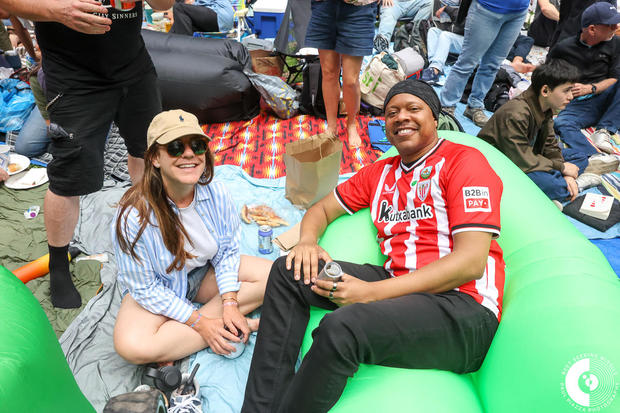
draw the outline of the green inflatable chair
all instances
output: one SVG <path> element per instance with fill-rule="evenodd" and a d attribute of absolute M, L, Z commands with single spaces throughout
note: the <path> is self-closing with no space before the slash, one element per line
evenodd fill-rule
<path fill-rule="evenodd" d="M 41 306 L 28 288 L 18 278 L 5 268 L 0 265 L 0 412 L 40 412 L 87 413 L 95 411 L 80 390 L 66 361 L 55 334 Z"/>
<path fill-rule="evenodd" d="M 331 411 L 341 413 L 384 412 L 464 413 L 485 412 L 489 413 L 619 412 L 620 356 L 620 282 L 601 252 L 577 231 L 545 195 L 510 161 L 491 146 L 474 137 L 458 132 L 440 131 L 440 137 L 477 148 L 484 154 L 503 181 L 504 189 L 501 205 L 502 229 L 498 241 L 503 250 L 507 269 L 502 320 L 485 361 L 478 372 L 466 375 L 436 370 L 409 370 L 377 366 L 363 365 L 348 383 L 340 400 Z M 384 260 L 375 238 L 376 232 L 367 209 L 350 216 L 343 216 L 329 225 L 320 243 L 334 259 L 382 265 Z M 311 344 L 311 332 L 326 312 L 313 307 L 302 349 L 305 355 Z M 396 152 L 393 147 L 385 156 L 394 156 Z"/>

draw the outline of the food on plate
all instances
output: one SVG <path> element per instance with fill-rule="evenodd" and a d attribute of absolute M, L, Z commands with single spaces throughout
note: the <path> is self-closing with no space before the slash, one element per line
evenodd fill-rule
<path fill-rule="evenodd" d="M 249 224 L 253 221 L 260 225 L 268 225 L 272 227 L 282 226 L 288 226 L 289 223 L 276 214 L 272 208 L 266 205 L 262 204 L 263 205 L 253 206 L 243 205 L 241 212 L 241 217 L 244 222 Z"/>
<path fill-rule="evenodd" d="M 15 163 L 10 163 L 7 168 L 9 173 L 12 173 L 18 171 L 21 167 L 19 164 Z"/>

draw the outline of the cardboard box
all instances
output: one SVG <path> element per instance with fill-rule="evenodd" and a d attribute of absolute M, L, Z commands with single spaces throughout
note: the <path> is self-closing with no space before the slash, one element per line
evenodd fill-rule
<path fill-rule="evenodd" d="M 280 77 L 282 75 L 283 67 L 283 62 L 281 58 L 277 56 L 271 56 L 271 52 L 264 50 L 251 50 L 250 54 L 252 62 L 252 68 L 255 73 L 259 73 L 274 76 Z"/>

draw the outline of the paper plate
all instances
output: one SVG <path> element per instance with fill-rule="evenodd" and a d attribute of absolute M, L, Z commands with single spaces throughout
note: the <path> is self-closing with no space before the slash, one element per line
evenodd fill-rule
<path fill-rule="evenodd" d="M 25 170 L 30 164 L 30 159 L 22 155 L 16 154 L 10 154 L 10 157 L 9 164 L 16 164 L 20 167 L 19 168 L 13 172 L 7 171 L 9 175 L 15 175 Z"/>
<path fill-rule="evenodd" d="M 12 189 L 28 189 L 36 187 L 48 182 L 47 169 L 45 168 L 33 168 L 28 171 L 24 171 L 12 176 L 5 182 L 5 186 Z"/>

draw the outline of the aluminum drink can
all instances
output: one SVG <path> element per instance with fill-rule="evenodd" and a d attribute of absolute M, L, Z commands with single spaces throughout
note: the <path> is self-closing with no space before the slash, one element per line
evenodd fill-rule
<path fill-rule="evenodd" d="M 269 254 L 273 252 L 272 237 L 273 233 L 272 228 L 268 225 L 260 225 L 258 232 L 258 249 L 259 253 L 264 254 Z"/>
<path fill-rule="evenodd" d="M 339 264 L 334 261 L 332 261 L 325 264 L 323 268 L 318 275 L 316 279 L 332 281 L 336 282 L 340 281 L 343 272 Z"/>

